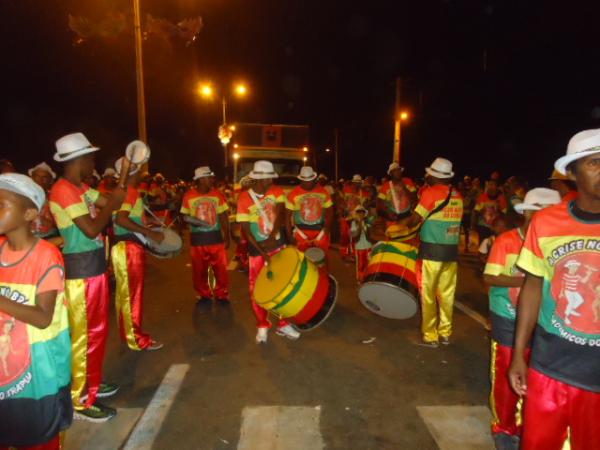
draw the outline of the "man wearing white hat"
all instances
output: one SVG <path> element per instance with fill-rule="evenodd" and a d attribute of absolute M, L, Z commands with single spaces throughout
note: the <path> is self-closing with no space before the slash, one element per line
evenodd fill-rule
<path fill-rule="evenodd" d="M 577 190 L 574 182 L 565 175 L 561 173 L 554 169 L 549 179 L 551 188 L 559 192 L 563 201 L 568 202 L 577 198 Z"/>
<path fill-rule="evenodd" d="M 278 177 L 271 162 L 262 160 L 255 162 L 253 169 L 248 176 L 254 182 L 248 190 L 241 193 L 238 200 L 236 220 L 240 223 L 249 243 L 249 284 L 252 306 L 256 319 L 257 328 L 256 343 L 267 343 L 268 329 L 272 326 L 267 317 L 269 312 L 255 303 L 253 293 L 256 280 L 260 271 L 266 263 L 270 262 L 270 257 L 281 250 L 284 246 L 283 236 L 281 230 L 285 220 L 285 194 L 281 188 L 273 184 L 273 179 Z M 286 320 L 280 318 L 277 328 L 277 334 L 293 339 L 298 339 L 300 335 Z"/>
<path fill-rule="evenodd" d="M 33 222 L 33 233 L 37 236 L 50 242 L 58 246 L 62 244 L 62 238 L 60 238 L 59 232 L 49 207 L 49 203 L 47 199 L 44 205 L 37 217 Z M 29 175 L 39 186 L 43 188 L 47 196 L 56 177 L 55 173 L 47 163 L 43 162 L 28 170 Z"/>
<path fill-rule="evenodd" d="M 568 435 L 572 450 L 600 450 L 600 428 L 597 423 L 600 406 L 600 326 L 594 311 L 600 284 L 600 129 L 578 132 L 569 142 L 566 154 L 555 162 L 555 169 L 576 183 L 578 194 L 577 199 L 547 208 L 534 215 L 516 265 L 526 274 L 518 305 L 515 343 L 509 375 L 512 388 L 520 395 L 526 396 L 521 450 L 560 449 Z M 533 335 L 533 341 L 530 361 L 528 368 L 526 350 Z"/>
<path fill-rule="evenodd" d="M 145 272 L 145 248 L 136 235 L 137 234 L 156 242 L 160 242 L 165 238 L 161 232 L 153 231 L 144 225 L 144 207 L 143 200 L 137 188 L 140 181 L 140 167 L 132 164 L 127 185 L 127 193 L 122 205 L 113 217 L 114 227 L 114 244 L 111 250 L 111 260 L 116 281 L 115 300 L 115 305 L 121 338 L 131 350 L 137 351 L 144 350 L 149 351 L 161 349 L 164 345 L 152 339 L 150 335 L 142 330 L 142 320 Z M 122 169 L 124 157 L 120 157 L 115 163 L 116 175 L 120 175 Z"/>
<path fill-rule="evenodd" d="M 524 241 L 525 235 L 534 213 L 547 207 L 560 203 L 561 199 L 557 191 L 545 188 L 535 188 L 526 193 L 524 201 L 515 205 L 515 211 L 524 216 L 522 225 L 499 235 L 495 240 L 491 249 L 484 272 L 484 281 L 489 287 L 489 307 L 491 319 L 491 386 L 490 405 L 493 417 L 491 425 L 493 437 L 496 443 L 496 448 L 517 450 L 521 432 L 521 417 L 519 405 L 519 396 L 512 391 L 508 378 L 508 371 L 513 350 L 517 301 L 524 279 L 524 274 L 516 268 L 516 262 Z"/>
<path fill-rule="evenodd" d="M 386 220 L 388 228 L 410 217 L 412 207 L 416 202 L 416 194 L 417 188 L 413 181 L 407 177 L 403 177 L 404 168 L 400 166 L 397 162 L 392 162 L 388 169 L 388 173 L 390 180 L 384 183 L 379 190 L 377 202 L 377 208 L 378 214 Z"/>
<path fill-rule="evenodd" d="M 357 206 L 364 206 L 370 198 L 370 193 L 362 189 L 363 179 L 360 174 L 355 174 L 352 178 L 350 182 L 346 183 L 342 192 L 343 197 L 340 203 L 341 210 L 340 219 L 340 253 L 343 259 L 348 259 L 352 260 L 354 257 L 354 244 L 350 232 L 350 221 L 353 213 Z"/>
<path fill-rule="evenodd" d="M 421 224 L 420 239 L 418 258 L 418 270 L 420 277 L 420 289 L 422 309 L 422 332 L 423 344 L 432 347 L 437 347 L 440 341 L 447 346 L 452 330 L 452 319 L 457 277 L 458 246 L 463 208 L 462 195 L 450 184 L 454 175 L 451 162 L 444 158 L 436 158 L 430 166 L 426 168 L 426 185 L 421 194 L 419 202 L 407 224 L 409 228 Z"/>
<path fill-rule="evenodd" d="M 150 209 L 157 218 L 165 225 L 169 224 L 171 220 L 171 216 L 169 206 L 169 202 L 170 198 L 168 190 L 165 185 L 165 177 L 160 173 L 156 173 L 150 185 L 146 196 Z"/>
<path fill-rule="evenodd" d="M 126 160 L 118 185 L 109 197 L 104 197 L 81 181 L 92 174 L 94 169 L 94 153 L 100 149 L 92 145 L 82 133 L 74 133 L 64 136 L 56 141 L 54 160 L 63 164 L 63 176 L 52 187 L 49 198 L 50 208 L 64 241 L 63 251 L 65 262 L 65 290 L 70 315 L 73 352 L 72 377 L 72 394 L 76 418 L 98 422 L 108 420 L 116 414 L 116 410 L 96 402 L 97 396 L 106 397 L 115 394 L 119 386 L 102 383 L 102 366 L 108 329 L 108 313 L 109 291 L 104 241 L 101 232 L 110 222 L 113 211 L 120 207 L 125 196 L 127 179 L 130 163 Z"/>
<path fill-rule="evenodd" d="M 224 305 L 229 304 L 227 261 L 227 250 L 230 245 L 230 238 L 228 214 L 229 207 L 225 198 L 221 192 L 214 187 L 214 174 L 208 166 L 196 168 L 194 177 L 195 185 L 184 195 L 180 212 L 184 215 L 184 221 L 190 224 L 191 230 L 190 236 L 191 242 L 190 248 L 192 267 L 192 277 L 198 305 L 210 304 L 214 295 L 217 304 Z M 216 285 L 212 291 L 209 282 L 209 270 L 212 267 Z"/>
<path fill-rule="evenodd" d="M 298 177 L 301 183 L 288 194 L 286 205 L 288 213 L 286 223 L 288 235 L 292 237 L 300 251 L 304 251 L 310 247 L 318 247 L 326 252 L 330 244 L 330 231 L 333 218 L 332 201 L 330 195 L 322 186 L 317 184 L 317 175 L 310 166 L 303 166 Z"/>

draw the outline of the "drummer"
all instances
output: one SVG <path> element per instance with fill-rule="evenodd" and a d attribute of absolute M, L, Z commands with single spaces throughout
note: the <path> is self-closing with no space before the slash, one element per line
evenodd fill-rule
<path fill-rule="evenodd" d="M 452 329 L 452 317 L 457 278 L 457 265 L 460 228 L 463 211 L 463 203 L 461 195 L 451 184 L 454 174 L 451 161 L 443 158 L 436 158 L 432 164 L 426 168 L 426 186 L 423 190 L 419 202 L 406 226 L 410 227 L 422 224 L 420 235 L 421 241 L 418 254 L 418 267 L 420 271 L 420 289 L 422 308 L 422 334 L 423 344 L 430 347 L 438 347 L 440 340 L 443 345 L 448 345 Z"/>
<path fill-rule="evenodd" d="M 146 238 L 159 243 L 164 239 L 163 233 L 151 230 L 144 225 L 144 210 L 143 201 L 138 188 L 141 179 L 139 171 L 140 167 L 132 164 L 127 185 L 127 193 L 121 208 L 113 214 L 115 244 L 111 251 L 111 259 L 116 281 L 115 303 L 121 338 L 131 350 L 138 351 L 142 350 L 153 351 L 162 348 L 163 344 L 152 339 L 149 334 L 142 332 L 142 312 L 145 272 L 145 249 L 134 233 L 138 233 Z M 116 176 L 120 176 L 124 158 L 120 158 L 115 162 Z"/>
<path fill-rule="evenodd" d="M 119 390 L 119 385 L 102 383 L 102 366 L 108 329 L 109 287 L 104 242 L 100 233 L 111 220 L 112 212 L 119 209 L 125 197 L 129 160 L 123 164 L 123 172 L 113 192 L 107 198 L 83 183 L 83 179 L 92 175 L 94 168 L 93 153 L 100 149 L 92 145 L 82 133 L 75 133 L 64 136 L 56 141 L 54 160 L 63 164 L 63 176 L 52 187 L 49 198 L 50 208 L 64 241 L 63 251 L 65 266 L 65 292 L 70 320 L 74 324 L 71 328 L 72 348 L 72 383 L 71 392 L 75 410 L 74 418 L 96 422 L 103 422 L 115 416 L 117 410 L 99 403 L 95 399 L 112 396 Z"/>
<path fill-rule="evenodd" d="M 351 260 L 354 259 L 354 244 L 350 232 L 350 220 L 353 213 L 357 206 L 361 205 L 365 206 L 365 204 L 368 200 L 369 196 L 369 192 L 362 189 L 363 179 L 360 174 L 355 174 L 350 181 L 343 188 L 340 206 L 341 211 L 340 216 L 340 253 L 343 259 Z"/>
<path fill-rule="evenodd" d="M 390 180 L 383 183 L 379 190 L 377 202 L 377 213 L 386 220 L 386 227 L 389 229 L 391 225 L 396 225 L 399 221 L 403 221 L 411 216 L 411 211 L 417 199 L 416 192 L 416 186 L 411 179 L 403 176 L 404 168 L 400 166 L 396 161 L 390 164 L 387 172 Z M 388 236 L 390 232 L 386 230 Z"/>
<path fill-rule="evenodd" d="M 280 187 L 273 185 L 273 179 L 278 177 L 271 162 L 261 160 L 255 162 L 253 169 L 248 176 L 252 181 L 252 185 L 247 191 L 243 191 L 238 199 L 236 220 L 240 223 L 249 243 L 249 284 L 252 307 L 256 318 L 257 330 L 256 340 L 258 344 L 267 342 L 268 330 L 272 325 L 268 320 L 268 311 L 260 307 L 254 300 L 253 293 L 256 280 L 260 271 L 266 264 L 270 264 L 270 257 L 284 248 L 284 241 L 280 231 L 285 219 L 285 194 Z M 301 334 L 282 318 L 277 325 L 277 334 L 293 339 L 298 339 Z"/>
<path fill-rule="evenodd" d="M 286 203 L 287 214 L 286 227 L 292 243 L 296 243 L 299 250 L 304 251 L 310 247 L 320 247 L 325 253 L 328 249 L 330 244 L 330 231 L 333 218 L 333 210 L 331 197 L 324 187 L 317 183 L 317 173 L 309 166 L 303 166 L 298 177 L 302 184 L 297 186 L 289 193 Z"/>
<path fill-rule="evenodd" d="M 197 295 L 197 305 L 210 304 L 214 293 L 217 304 L 225 305 L 229 304 L 227 261 L 227 250 L 230 245 L 230 238 L 228 212 L 229 208 L 225 198 L 221 192 L 214 187 L 214 173 L 208 166 L 196 168 L 194 178 L 195 186 L 185 193 L 180 211 L 183 215 L 184 221 L 190 224 L 191 228 L 190 238 L 191 242 L 190 251 L 191 255 L 193 284 Z M 215 277 L 215 285 L 212 291 L 208 281 L 209 271 L 211 266 Z"/>

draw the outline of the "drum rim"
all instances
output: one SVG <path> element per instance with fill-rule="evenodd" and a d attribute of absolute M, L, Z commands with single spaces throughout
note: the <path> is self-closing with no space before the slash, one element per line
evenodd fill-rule
<path fill-rule="evenodd" d="M 415 312 L 409 316 L 398 318 L 397 316 L 396 318 L 383 315 L 376 312 L 366 306 L 361 297 L 360 292 L 363 287 L 367 285 L 382 285 L 387 287 L 391 287 L 395 289 L 403 292 L 409 294 L 409 292 L 401 287 L 388 282 L 378 282 L 371 281 L 363 283 L 359 286 L 357 293 L 359 300 L 362 306 L 370 312 L 386 319 L 395 320 L 406 320 L 412 318 L 417 312 L 419 308 L 419 299 L 413 297 L 409 295 L 411 298 L 415 307 Z M 417 292 L 418 295 L 418 289 Z"/>
<path fill-rule="evenodd" d="M 337 304 L 337 300 L 339 291 L 339 285 L 336 279 L 330 274 L 326 274 L 330 280 L 330 285 L 331 287 L 326 300 L 325 299 L 324 305 L 329 304 L 328 299 L 331 298 L 330 307 L 322 318 L 313 325 L 306 327 L 306 326 L 311 324 L 313 320 L 319 316 L 319 313 L 316 314 L 311 321 L 304 323 L 306 324 L 298 325 L 292 324 L 298 331 L 305 332 L 311 331 L 323 324 L 329 317 L 335 308 Z"/>

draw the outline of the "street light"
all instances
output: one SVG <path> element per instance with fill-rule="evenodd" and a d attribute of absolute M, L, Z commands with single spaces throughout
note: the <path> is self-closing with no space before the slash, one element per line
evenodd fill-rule
<path fill-rule="evenodd" d="M 222 123 L 218 130 L 218 137 L 224 148 L 224 164 L 226 168 L 228 165 L 228 157 L 227 146 L 231 140 L 236 127 L 233 125 L 227 125 L 227 99 L 225 95 L 222 95 Z M 197 92 L 204 100 L 212 100 L 215 95 L 215 90 L 211 83 L 206 82 L 198 85 Z M 246 84 L 242 83 L 238 83 L 233 86 L 232 93 L 234 96 L 242 98 L 248 94 L 248 88 Z"/>
<path fill-rule="evenodd" d="M 240 156 L 237 152 L 233 154 L 234 164 L 233 182 L 235 186 L 235 183 L 237 183 L 238 162 Z M 237 144 L 235 144 L 234 147 L 237 147 Z"/>
<path fill-rule="evenodd" d="M 398 111 L 395 121 L 394 146 L 393 161 L 400 163 L 401 147 L 401 142 L 402 122 L 407 122 L 410 118 L 410 114 L 407 110 Z"/>

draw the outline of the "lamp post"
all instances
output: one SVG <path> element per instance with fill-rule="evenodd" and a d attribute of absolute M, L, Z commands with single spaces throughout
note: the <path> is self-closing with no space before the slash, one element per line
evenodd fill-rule
<path fill-rule="evenodd" d="M 228 146 L 235 130 L 235 126 L 227 124 L 227 99 L 225 95 L 222 95 L 221 99 L 222 109 L 222 123 L 219 127 L 218 132 L 218 137 L 224 149 L 224 166 L 228 167 Z M 211 83 L 203 83 L 198 86 L 198 92 L 201 97 L 206 100 L 213 100 L 215 96 L 215 90 Z M 248 89 L 246 85 L 242 83 L 238 83 L 233 86 L 232 93 L 239 98 L 245 97 L 248 93 Z"/>
<path fill-rule="evenodd" d="M 240 157 L 239 153 L 235 152 L 233 155 L 234 163 L 233 182 L 234 186 L 237 182 L 238 165 L 239 155 Z"/>

